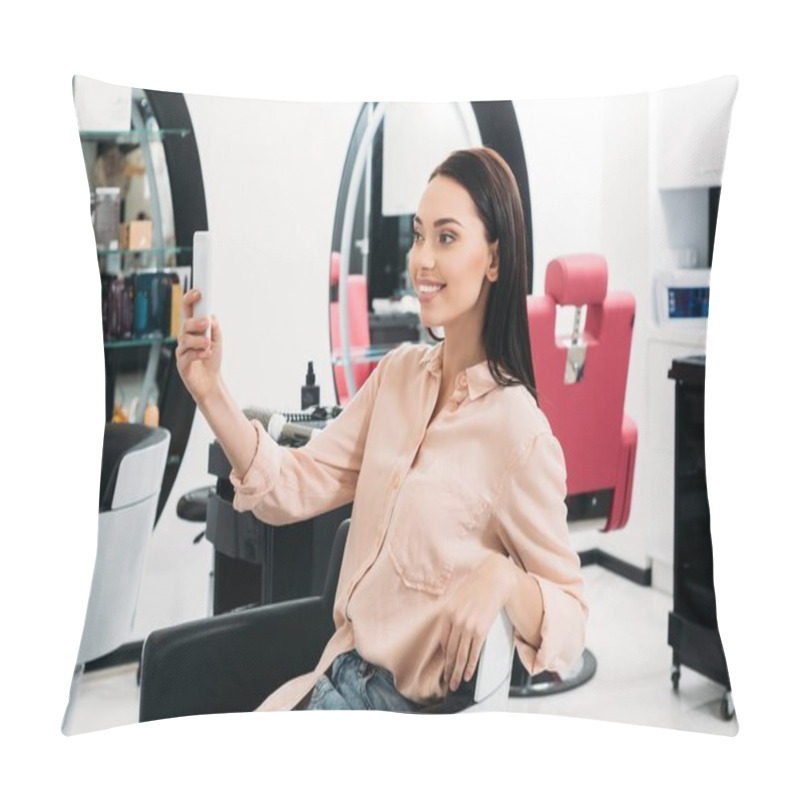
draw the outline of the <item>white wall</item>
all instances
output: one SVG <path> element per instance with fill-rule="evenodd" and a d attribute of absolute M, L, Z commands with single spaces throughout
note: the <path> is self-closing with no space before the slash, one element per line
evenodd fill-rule
<path fill-rule="evenodd" d="M 532 212 L 534 272 L 533 294 L 541 294 L 544 290 L 545 267 L 552 258 L 568 253 L 598 251 L 602 246 L 602 180 L 604 137 L 604 99 L 587 99 L 514 101 L 514 107 L 520 127 L 529 176 Z"/>
<path fill-rule="evenodd" d="M 642 568 L 649 566 L 647 544 L 650 521 L 650 507 L 645 489 L 649 465 L 645 456 L 648 432 L 646 424 L 647 412 L 646 384 L 647 366 L 647 337 L 651 288 L 649 265 L 649 148 L 649 94 L 608 98 L 605 107 L 602 210 L 603 252 L 609 264 L 609 290 L 623 290 L 633 293 L 636 299 L 636 312 L 629 366 L 625 410 L 636 423 L 638 431 L 637 453 L 630 516 L 625 528 L 602 535 L 602 549 Z M 665 382 L 664 391 L 672 391 L 672 385 Z"/>

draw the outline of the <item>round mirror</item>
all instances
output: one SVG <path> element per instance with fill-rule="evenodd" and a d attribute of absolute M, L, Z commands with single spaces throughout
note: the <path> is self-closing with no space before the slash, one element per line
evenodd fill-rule
<path fill-rule="evenodd" d="M 339 191 L 330 258 L 330 327 L 332 360 L 337 402 L 343 406 L 365 381 L 383 355 L 402 342 L 433 342 L 420 323 L 418 301 L 408 280 L 407 259 L 413 240 L 413 215 L 432 170 L 454 150 L 485 145 L 495 148 L 509 163 L 517 179 L 525 209 L 529 243 L 532 232 L 527 172 L 516 115 L 510 102 L 473 103 L 364 103 L 352 133 Z M 532 280 L 531 249 L 529 245 L 529 288 Z"/>

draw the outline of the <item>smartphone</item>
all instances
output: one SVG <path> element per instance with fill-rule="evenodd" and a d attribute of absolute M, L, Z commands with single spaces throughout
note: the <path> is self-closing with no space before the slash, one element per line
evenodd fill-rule
<path fill-rule="evenodd" d="M 211 234 L 207 231 L 195 231 L 193 238 L 192 288 L 200 291 L 201 299 L 193 305 L 193 314 L 195 318 L 210 317 L 212 308 L 210 291 L 211 273 Z M 206 338 L 211 338 L 211 327 L 209 323 L 205 331 Z"/>

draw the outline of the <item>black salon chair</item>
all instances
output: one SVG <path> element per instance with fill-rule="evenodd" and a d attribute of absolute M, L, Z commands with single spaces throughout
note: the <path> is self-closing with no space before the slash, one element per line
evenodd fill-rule
<path fill-rule="evenodd" d="M 333 609 L 336 590 L 349 524 L 347 519 L 336 532 L 323 594 L 228 613 L 152 632 L 145 641 L 142 657 L 139 722 L 193 715 L 253 711 L 273 691 L 290 679 L 314 669 L 328 640 L 334 632 Z M 468 710 L 501 708 L 508 696 L 514 647 L 511 624 L 504 611 L 498 617 L 487 638 L 476 675 L 441 703 L 426 708 L 425 713 L 451 713 Z"/>

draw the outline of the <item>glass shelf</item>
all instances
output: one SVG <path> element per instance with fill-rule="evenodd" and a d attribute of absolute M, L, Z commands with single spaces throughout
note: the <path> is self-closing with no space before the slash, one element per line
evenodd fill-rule
<path fill-rule="evenodd" d="M 350 363 L 355 364 L 376 363 L 387 354 L 398 346 L 399 343 L 376 345 L 368 347 L 350 347 Z M 332 362 L 334 366 L 343 366 L 345 363 L 345 358 L 343 352 L 338 349 L 333 351 L 332 356 Z"/>
<path fill-rule="evenodd" d="M 97 249 L 97 256 L 110 256 L 114 255 L 131 256 L 143 255 L 147 256 L 180 254 L 192 252 L 193 247 L 184 247 L 170 246 L 162 248 L 153 248 L 137 250 L 105 249 Z"/>
<path fill-rule="evenodd" d="M 166 136 L 175 136 L 183 139 L 192 132 L 188 129 L 147 129 L 143 131 L 136 130 L 120 131 L 80 131 L 80 137 L 82 141 L 107 142 L 113 142 L 117 144 L 139 144 L 143 141 L 151 142 L 160 140 Z"/>
<path fill-rule="evenodd" d="M 166 337 L 156 335 L 149 337 L 136 338 L 117 340 L 108 340 L 104 341 L 104 349 L 115 349 L 150 346 L 154 344 L 175 344 L 178 340 L 173 337 Z"/>

